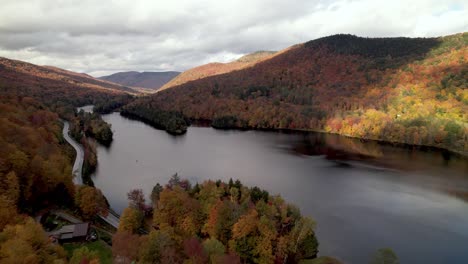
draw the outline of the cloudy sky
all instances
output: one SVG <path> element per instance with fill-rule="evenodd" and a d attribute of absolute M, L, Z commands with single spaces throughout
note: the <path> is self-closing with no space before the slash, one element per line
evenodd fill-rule
<path fill-rule="evenodd" d="M 41 65 L 50 65 L 98 76 L 119 71 L 152 71 L 185 70 L 194 66 L 214 61 L 226 62 L 248 53 L 259 50 L 277 50 L 323 36 L 339 33 L 349 33 L 361 36 L 378 37 L 395 36 L 424 37 L 445 35 L 468 30 L 468 0 L 453 1 L 449 0 L 338 0 L 232 0 L 173 0 L 169 1 L 149 0 L 117 0 L 113 1 L 95 0 L 1 0 L 0 13 L 0 56 L 27 61 Z"/>

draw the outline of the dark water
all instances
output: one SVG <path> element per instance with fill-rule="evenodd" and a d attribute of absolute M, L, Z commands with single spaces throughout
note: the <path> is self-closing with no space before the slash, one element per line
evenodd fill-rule
<path fill-rule="evenodd" d="M 317 233 L 320 243 L 320 254 L 336 256 L 346 263 L 367 263 L 377 248 L 390 247 L 398 254 L 401 263 L 468 263 L 468 176 L 468 161 L 438 152 L 426 152 L 378 145 L 374 142 L 363 142 L 332 135 L 296 133 L 292 134 L 252 131 L 222 131 L 204 127 L 190 127 L 186 136 L 175 137 L 137 121 L 128 120 L 114 113 L 103 117 L 113 125 L 114 141 L 109 149 L 102 147 L 98 149 L 99 167 L 94 179 L 96 186 L 102 189 L 114 209 L 120 211 L 127 205 L 126 194 L 131 188 L 142 188 L 148 195 L 156 182 L 165 183 L 176 172 L 194 182 L 209 179 L 240 179 L 245 185 L 257 185 L 273 194 L 279 193 L 288 201 L 299 206 L 304 214 L 310 216 L 317 221 Z"/>

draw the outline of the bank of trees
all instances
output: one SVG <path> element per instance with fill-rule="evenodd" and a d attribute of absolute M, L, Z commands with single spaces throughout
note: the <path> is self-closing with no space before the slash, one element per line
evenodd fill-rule
<path fill-rule="evenodd" d="M 114 258 L 127 263 L 134 261 L 141 263 L 163 263 L 172 262 L 181 263 L 185 261 L 193 263 L 295 263 L 303 259 L 314 259 L 318 252 L 318 243 L 314 233 L 315 223 L 310 219 L 302 216 L 297 208 L 288 204 L 280 196 L 273 196 L 257 187 L 249 188 L 236 181 L 223 182 L 219 181 L 209 181 L 191 186 L 188 181 L 179 179 L 176 174 L 165 187 L 155 187 L 151 196 L 154 211 L 149 235 L 138 235 L 137 230 L 141 226 L 145 208 L 139 195 L 129 196 L 130 202 L 121 219 L 119 230 L 114 236 L 113 243 Z M 133 190 L 133 194 L 141 192 Z"/>
<path fill-rule="evenodd" d="M 122 94 L 124 95 L 118 95 L 111 98 L 108 99 L 110 100 L 102 101 L 102 100 L 95 103 L 94 108 L 94 112 L 96 112 L 102 114 L 108 114 L 114 111 L 118 111 L 122 107 L 131 102 L 134 98 L 133 96 L 126 94 Z"/>
<path fill-rule="evenodd" d="M 75 108 L 78 106 L 106 101 L 121 93 L 103 89 L 98 86 L 69 82 L 58 76 L 56 71 L 20 62 L 0 58 L 0 142 L 1 146 L 0 151 L 0 263 L 67 263 L 66 254 L 60 246 L 52 244 L 41 226 L 27 215 L 32 215 L 45 208 L 61 206 L 79 211 L 85 218 L 92 219 L 97 212 L 104 213 L 107 205 L 101 192 L 93 187 L 85 186 L 75 189 L 72 179 L 72 163 L 75 155 L 73 149 L 62 136 L 62 123 L 59 118 L 69 120 L 72 125 L 76 119 Z M 104 123 L 95 118 L 86 121 L 88 134 L 104 141 L 110 137 Z M 95 167 L 97 162 L 95 146 L 83 136 L 80 141 L 85 149 L 85 170 Z M 78 252 L 75 258 L 81 261 L 86 254 Z"/>
<path fill-rule="evenodd" d="M 239 120 L 237 117 L 233 116 L 221 116 L 219 117 L 215 117 L 212 122 L 211 125 L 212 127 L 222 129 L 242 128 L 249 128 L 247 122 L 243 120 Z"/>
<path fill-rule="evenodd" d="M 123 108 L 120 113 L 123 116 L 140 120 L 149 124 L 156 128 L 166 130 L 168 133 L 176 135 L 183 134 L 186 132 L 189 122 L 180 112 L 160 110 L 156 108 L 149 108 L 142 106 L 135 107 L 134 105 L 130 104 Z"/>
<path fill-rule="evenodd" d="M 94 185 L 90 177 L 95 171 L 97 167 L 97 149 L 96 142 L 107 147 L 112 143 L 113 137 L 113 133 L 111 129 L 111 125 L 105 122 L 100 114 L 96 112 L 90 113 L 81 110 L 77 112 L 66 116 L 70 123 L 70 136 L 74 138 L 83 147 L 84 155 L 82 174 L 84 184 L 92 186 Z"/>
<path fill-rule="evenodd" d="M 468 152 L 468 91 L 466 82 L 468 71 L 467 56 L 467 32 L 442 38 L 430 39 L 389 38 L 369 39 L 346 35 L 339 35 L 312 41 L 304 45 L 299 45 L 248 68 L 216 76 L 204 78 L 162 91 L 149 97 L 138 98 L 132 105 L 134 109 L 142 108 L 146 112 L 166 110 L 179 112 L 189 119 L 211 120 L 214 127 L 234 127 L 260 129 L 302 129 L 323 131 L 356 137 L 419 145 L 435 146 L 463 152 Z"/>
<path fill-rule="evenodd" d="M 61 134 L 61 124 L 58 120 L 57 115 L 45 109 L 43 105 L 32 98 L 0 97 L 0 145 L 0 184 L 1 194 L 6 196 L 10 199 L 24 212 L 33 212 L 48 204 L 63 204 L 70 203 L 74 189 L 71 172 L 71 159 L 65 151 L 66 143 Z M 59 196 L 64 197 L 56 201 Z"/>
<path fill-rule="evenodd" d="M 79 143 L 84 136 L 93 138 L 103 145 L 108 146 L 110 145 L 113 139 L 113 133 L 110 124 L 106 123 L 102 118 L 100 114 L 95 112 L 89 113 L 80 110 L 73 119 L 70 131 L 71 136 L 75 138 Z"/>
<path fill-rule="evenodd" d="M 0 95 L 0 151 L 0 263 L 67 263 L 66 254 L 62 248 L 51 243 L 41 226 L 28 216 L 36 213 L 43 208 L 54 206 L 62 206 L 79 210 L 84 218 L 91 219 L 97 214 L 105 214 L 108 206 L 102 194 L 99 190 L 89 186 L 75 187 L 72 180 L 72 162 L 74 157 L 73 150 L 64 139 L 62 133 L 62 125 L 57 114 L 50 111 L 47 106 L 30 97 L 19 97 L 12 95 Z"/>
<path fill-rule="evenodd" d="M 63 250 L 58 246 L 51 244 L 41 226 L 26 214 L 35 212 L 51 204 L 62 205 L 73 205 L 74 186 L 72 182 L 71 161 L 65 150 L 65 142 L 61 135 L 61 127 L 57 115 L 47 110 L 44 105 L 31 98 L 23 98 L 0 96 L 0 170 L 0 263 L 54 263 L 54 261 L 66 262 L 66 256 Z"/>

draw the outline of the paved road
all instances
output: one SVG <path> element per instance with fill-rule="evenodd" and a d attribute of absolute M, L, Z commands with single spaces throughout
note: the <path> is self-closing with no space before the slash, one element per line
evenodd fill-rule
<path fill-rule="evenodd" d="M 59 210 L 52 210 L 51 213 L 61 217 L 62 218 L 74 224 L 82 223 L 83 221 L 63 211 Z M 107 217 L 101 216 L 103 215 L 98 215 L 100 218 L 109 224 L 116 228 L 118 228 L 119 222 L 119 218 L 109 213 Z"/>
<path fill-rule="evenodd" d="M 78 185 L 82 185 L 83 184 L 82 179 L 82 170 L 84 158 L 84 152 L 82 146 L 69 136 L 68 132 L 69 130 L 69 122 L 64 120 L 61 121 L 64 123 L 63 131 L 63 135 L 66 141 L 71 145 L 72 145 L 76 152 L 77 153 L 75 161 L 73 167 L 74 183 Z"/>
<path fill-rule="evenodd" d="M 64 219 L 68 221 L 73 224 L 75 224 L 82 223 L 83 221 L 67 213 L 60 210 L 52 210 L 51 213 L 55 215 L 59 216 Z"/>
<path fill-rule="evenodd" d="M 72 145 L 76 152 L 77 153 L 73 168 L 74 182 L 77 185 L 83 185 L 82 178 L 82 170 L 84 159 L 84 152 L 82 146 L 69 136 L 68 131 L 69 133 L 69 122 L 64 120 L 61 121 L 64 123 L 63 131 L 63 135 L 66 141 L 71 145 Z M 118 229 L 119 223 L 119 217 L 109 212 L 108 216 L 99 215 L 99 217 L 109 224 Z M 61 215 L 60 216 L 75 224 L 75 221 L 68 219 Z M 82 221 L 77 220 L 80 222 Z"/>
<path fill-rule="evenodd" d="M 109 224 L 116 228 L 118 228 L 120 220 L 119 219 L 119 218 L 110 213 L 107 216 L 99 215 L 100 218 L 105 221 Z"/>

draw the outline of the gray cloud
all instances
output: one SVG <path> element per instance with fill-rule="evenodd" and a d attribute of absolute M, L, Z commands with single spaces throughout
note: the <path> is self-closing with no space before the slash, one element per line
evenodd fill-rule
<path fill-rule="evenodd" d="M 386 1 L 374 0 L 294 0 L 286 1 L 274 0 L 224 1 L 206 0 L 198 1 L 184 0 L 167 2 L 151 0 L 96 1 L 92 0 L 35 0 L 3 0 L 0 12 L 0 56 L 23 60 L 42 65 L 52 65 L 97 76 L 118 71 L 134 70 L 143 71 L 181 70 L 212 61 L 228 61 L 257 50 L 278 50 L 319 37 L 339 33 L 349 33 L 369 37 L 388 36 L 437 36 L 466 31 L 468 27 L 468 10 L 466 1 L 415 0 L 411 1 L 401 0 Z"/>

